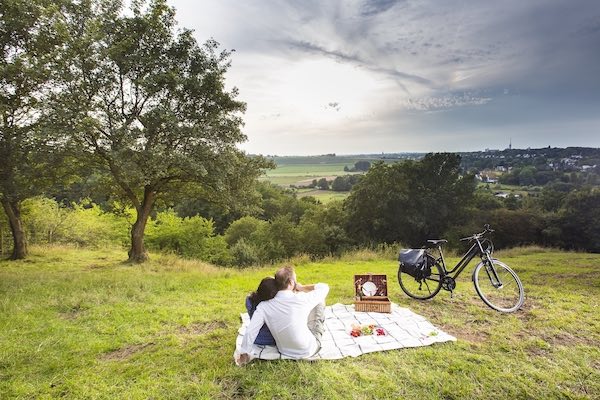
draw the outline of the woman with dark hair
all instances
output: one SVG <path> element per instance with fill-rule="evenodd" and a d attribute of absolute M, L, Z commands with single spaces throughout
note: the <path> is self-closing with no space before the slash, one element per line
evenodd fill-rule
<path fill-rule="evenodd" d="M 273 277 L 267 277 L 261 281 L 256 291 L 251 293 L 246 299 L 246 308 L 251 319 L 256 308 L 260 302 L 270 300 L 274 298 L 278 291 L 277 285 Z M 261 328 L 253 344 L 262 345 L 275 345 L 275 341 L 269 329 L 265 323 Z"/>

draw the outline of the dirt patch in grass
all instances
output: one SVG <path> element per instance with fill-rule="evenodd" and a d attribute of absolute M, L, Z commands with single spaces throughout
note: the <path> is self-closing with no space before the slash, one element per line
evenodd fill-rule
<path fill-rule="evenodd" d="M 487 332 L 483 331 L 479 331 L 471 329 L 461 330 L 456 333 L 452 332 L 456 329 L 454 327 L 449 333 L 458 338 L 458 340 L 462 340 L 473 344 L 482 343 L 488 340 L 491 335 Z"/>
<path fill-rule="evenodd" d="M 98 264 L 94 263 L 87 265 L 88 270 L 89 269 L 94 270 L 102 269 L 107 267 L 107 265 Z"/>
<path fill-rule="evenodd" d="M 60 311 L 59 314 L 60 318 L 64 319 L 65 320 L 74 320 L 81 316 L 81 315 L 86 309 L 86 307 L 82 307 L 82 305 L 80 304 L 76 304 L 72 306 L 72 307 L 65 310 Z"/>
<path fill-rule="evenodd" d="M 217 398 L 224 399 L 237 399 L 248 398 L 244 393 L 243 387 L 240 385 L 239 381 L 233 378 L 227 377 L 222 378 L 217 378 L 216 383 L 220 386 L 221 390 L 221 395 Z"/>
<path fill-rule="evenodd" d="M 203 322 L 195 323 L 185 327 L 181 327 L 177 330 L 179 334 L 190 335 L 200 335 L 208 333 L 217 329 L 225 328 L 229 325 L 222 321 L 210 321 L 208 322 Z"/>
<path fill-rule="evenodd" d="M 489 322 L 480 320 L 471 320 L 458 324 L 449 323 L 445 324 L 435 324 L 438 326 L 444 331 L 456 337 L 460 341 L 465 341 L 473 344 L 477 344 L 485 342 L 490 338 L 490 334 L 487 329 L 492 325 Z"/>
<path fill-rule="evenodd" d="M 535 317 L 534 312 L 541 308 L 540 304 L 537 299 L 531 298 L 526 297 L 524 303 L 519 310 L 514 313 L 515 316 L 525 323 L 526 323 L 536 318 Z"/>
<path fill-rule="evenodd" d="M 139 352 L 155 344 L 153 341 L 148 343 L 132 345 L 128 345 L 119 349 L 109 352 L 100 357 L 104 360 L 124 360 L 130 358 L 134 354 Z"/>
<path fill-rule="evenodd" d="M 564 346 L 569 347 L 579 345 L 583 345 L 593 347 L 600 347 L 600 341 L 594 339 L 593 337 L 581 335 L 579 336 L 574 335 L 568 332 L 561 332 L 552 336 L 551 334 L 542 335 L 542 338 L 547 342 L 554 346 Z"/>
<path fill-rule="evenodd" d="M 59 314 L 60 318 L 64 319 L 65 320 L 75 320 L 81 315 L 82 311 L 80 310 L 72 310 L 74 311 L 63 312 Z"/>

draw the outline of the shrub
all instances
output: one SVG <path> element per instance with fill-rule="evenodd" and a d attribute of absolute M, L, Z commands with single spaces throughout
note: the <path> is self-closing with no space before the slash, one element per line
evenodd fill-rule
<path fill-rule="evenodd" d="M 215 235 L 213 221 L 197 216 L 182 218 L 176 215 L 172 209 L 157 213 L 156 218 L 151 220 L 146 229 L 145 241 L 149 248 L 172 251 L 185 257 L 198 258 L 204 261 L 225 265 L 231 261 L 227 248 L 227 244 L 224 237 Z"/>
<path fill-rule="evenodd" d="M 231 223 L 231 225 L 226 229 L 225 234 L 225 239 L 227 243 L 231 246 L 235 245 L 239 240 L 244 239 L 249 242 L 251 236 L 255 233 L 261 230 L 264 226 L 268 224 L 266 221 L 263 221 L 251 216 L 245 216 Z"/>
<path fill-rule="evenodd" d="M 127 219 L 122 216 L 117 216 L 111 213 L 105 212 L 98 205 L 89 202 L 85 202 L 80 204 L 73 204 L 73 210 L 69 213 L 67 223 L 69 227 L 66 231 L 65 236 L 65 240 L 70 243 L 76 243 L 83 246 L 99 247 L 113 244 L 126 245 L 129 243 L 129 237 L 130 225 Z"/>
<path fill-rule="evenodd" d="M 245 267 L 257 264 L 261 261 L 257 249 L 253 245 L 248 243 L 242 238 L 233 245 L 230 250 L 231 258 L 231 262 L 234 266 Z"/>
<path fill-rule="evenodd" d="M 76 245 L 97 247 L 101 246 L 127 243 L 128 238 L 129 226 L 127 219 L 104 211 L 97 205 L 88 201 L 84 201 L 79 204 L 72 204 L 72 208 L 57 203 L 54 199 L 35 197 L 24 201 L 22 207 L 22 215 L 29 242 L 35 244 L 67 243 Z"/>
<path fill-rule="evenodd" d="M 210 237 L 204 240 L 203 245 L 199 254 L 198 258 L 205 261 L 218 265 L 230 265 L 233 260 L 224 237 L 220 235 Z"/>

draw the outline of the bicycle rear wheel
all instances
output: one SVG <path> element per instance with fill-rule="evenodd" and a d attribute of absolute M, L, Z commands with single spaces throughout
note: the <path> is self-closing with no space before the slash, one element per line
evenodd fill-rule
<path fill-rule="evenodd" d="M 524 301 L 524 289 L 521 281 L 515 272 L 505 264 L 495 259 L 491 259 L 491 264 L 484 262 L 480 262 L 476 267 L 473 273 L 473 281 L 476 291 L 485 304 L 498 311 L 507 313 L 516 311 L 521 307 Z"/>
<path fill-rule="evenodd" d="M 425 300 L 433 297 L 441 290 L 442 272 L 442 267 L 431 259 L 431 274 L 423 279 L 418 280 L 406 273 L 402 272 L 402 266 L 399 267 L 398 272 L 398 281 L 401 288 L 408 296 L 420 300 Z"/>

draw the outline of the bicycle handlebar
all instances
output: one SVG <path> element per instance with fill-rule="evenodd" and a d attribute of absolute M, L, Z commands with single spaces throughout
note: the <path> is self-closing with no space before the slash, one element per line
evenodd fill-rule
<path fill-rule="evenodd" d="M 460 241 L 465 241 L 477 239 L 481 238 L 481 237 L 487 233 L 489 233 L 494 232 L 493 228 L 492 230 L 489 224 L 485 224 L 484 227 L 484 231 L 480 233 L 477 233 L 471 236 L 462 238 L 461 237 Z"/>

